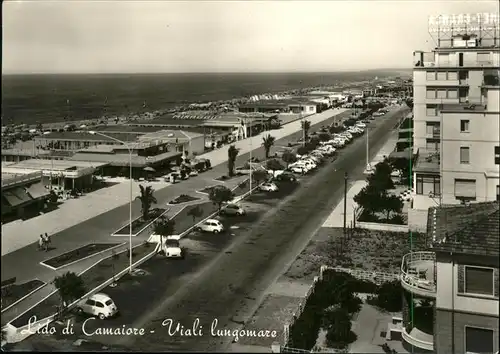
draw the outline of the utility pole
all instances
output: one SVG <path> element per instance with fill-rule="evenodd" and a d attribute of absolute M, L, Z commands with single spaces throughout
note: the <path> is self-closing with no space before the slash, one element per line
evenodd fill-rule
<path fill-rule="evenodd" d="M 347 206 L 347 186 L 348 176 L 347 172 L 345 172 L 344 177 L 344 210 L 343 229 L 343 236 L 344 240 L 346 236 L 346 224 Z"/>

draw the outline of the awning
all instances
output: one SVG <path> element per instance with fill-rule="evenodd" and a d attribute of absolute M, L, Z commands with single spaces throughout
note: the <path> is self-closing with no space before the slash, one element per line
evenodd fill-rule
<path fill-rule="evenodd" d="M 27 188 L 27 192 L 30 194 L 33 199 L 37 199 L 41 198 L 46 197 L 50 194 L 50 191 L 45 188 L 43 184 L 44 183 L 36 183 L 31 185 L 31 186 Z"/>
<path fill-rule="evenodd" d="M 4 197 L 10 205 L 10 206 L 15 207 L 25 203 L 33 201 L 33 199 L 27 192 L 23 187 L 18 187 L 9 190 L 2 193 Z"/>

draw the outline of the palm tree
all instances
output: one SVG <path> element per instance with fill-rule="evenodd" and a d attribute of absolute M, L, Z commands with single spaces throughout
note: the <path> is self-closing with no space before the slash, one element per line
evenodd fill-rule
<path fill-rule="evenodd" d="M 160 252 L 164 243 L 163 238 L 173 234 L 175 231 L 175 221 L 165 216 L 163 216 L 155 222 L 153 232 L 161 237 L 161 244 L 159 248 Z"/>
<path fill-rule="evenodd" d="M 151 187 L 153 186 L 148 186 L 144 187 L 143 185 L 139 185 L 140 191 L 140 195 L 135 198 L 141 200 L 141 205 L 142 217 L 144 221 L 148 220 L 148 215 L 152 205 L 157 203 L 157 198 L 153 195 L 154 191 L 155 190 Z"/>
<path fill-rule="evenodd" d="M 271 148 L 274 144 L 276 139 L 272 136 L 269 133 L 267 136 L 263 137 L 263 141 L 262 146 L 263 144 L 265 150 L 265 154 L 266 160 L 269 156 L 270 150 Z"/>
<path fill-rule="evenodd" d="M 301 123 L 301 125 L 303 132 L 304 144 L 306 140 L 307 140 L 309 131 L 311 127 L 311 122 L 307 120 L 303 120 Z"/>
<path fill-rule="evenodd" d="M 237 157 L 239 153 L 239 149 L 237 149 L 234 145 L 230 145 L 228 149 L 228 175 L 231 177 L 235 176 L 234 175 L 235 163 Z"/>
<path fill-rule="evenodd" d="M 68 272 L 56 277 L 53 282 L 55 286 L 59 293 L 61 304 L 63 309 L 69 305 L 73 302 L 81 298 L 85 295 L 87 291 L 84 284 L 83 279 L 78 275 L 72 272 Z"/>

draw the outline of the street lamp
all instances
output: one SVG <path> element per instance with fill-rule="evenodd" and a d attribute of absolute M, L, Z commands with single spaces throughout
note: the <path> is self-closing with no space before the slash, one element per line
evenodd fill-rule
<path fill-rule="evenodd" d="M 112 140 L 120 143 L 124 145 L 128 149 L 129 153 L 129 176 L 130 182 L 129 217 L 129 273 L 132 273 L 132 215 L 133 190 L 132 166 L 132 150 L 128 143 L 108 135 L 99 132 L 93 131 L 88 131 L 92 135 L 99 135 Z"/>

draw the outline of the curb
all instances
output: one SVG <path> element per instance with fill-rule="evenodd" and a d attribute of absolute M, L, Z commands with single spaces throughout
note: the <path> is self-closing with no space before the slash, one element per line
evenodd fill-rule
<path fill-rule="evenodd" d="M 30 296 L 36 292 L 40 290 L 48 284 L 48 283 L 41 281 L 44 283 L 38 287 L 16 301 L 8 306 L 2 309 L 1 312 L 2 313 L 6 311 L 19 303 L 23 301 Z M 41 280 L 37 278 L 33 279 L 32 280 Z M 25 283 L 19 284 L 21 285 L 26 283 L 28 282 L 23 282 Z"/>
<path fill-rule="evenodd" d="M 46 260 L 39 262 L 39 264 L 56 271 L 69 266 L 77 263 L 78 262 L 85 260 L 97 255 L 101 254 L 119 247 L 127 243 L 125 242 L 123 243 L 116 244 L 116 245 L 96 253 L 89 255 L 85 257 L 56 268 L 44 263 L 45 261 Z M 64 253 L 68 253 L 79 249 L 83 247 L 85 246 L 83 246 L 71 250 Z M 47 259 L 49 260 L 56 257 L 54 257 Z M 93 244 L 91 243 L 90 243 L 86 245 Z"/>
<path fill-rule="evenodd" d="M 133 234 L 132 233 L 132 237 L 135 237 L 140 234 L 149 227 L 157 220 L 163 216 L 169 211 L 170 211 L 170 208 L 167 208 L 157 217 L 153 220 L 147 224 L 141 229 L 137 233 Z M 131 236 L 128 234 L 118 234 L 117 232 L 122 229 L 124 228 L 122 227 L 110 235 L 110 236 L 115 237 L 122 237 Z M 140 219 L 142 217 L 138 217 L 132 221 L 132 223 L 135 221 Z M 125 225 L 126 226 L 130 225 L 129 224 Z"/>

